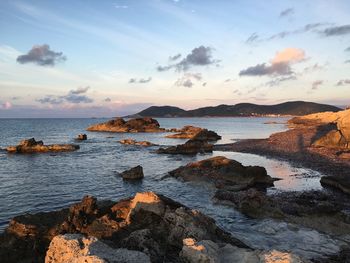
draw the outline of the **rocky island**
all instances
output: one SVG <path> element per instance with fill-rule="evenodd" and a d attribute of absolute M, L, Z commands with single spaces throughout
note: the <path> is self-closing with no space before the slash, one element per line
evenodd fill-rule
<path fill-rule="evenodd" d="M 79 145 L 71 144 L 62 144 L 44 145 L 43 141 L 37 141 L 33 138 L 25 140 L 24 140 L 20 142 L 17 146 L 10 146 L 6 148 L 7 152 L 12 153 L 36 153 L 55 152 L 59 152 L 74 151 L 80 149 Z"/>

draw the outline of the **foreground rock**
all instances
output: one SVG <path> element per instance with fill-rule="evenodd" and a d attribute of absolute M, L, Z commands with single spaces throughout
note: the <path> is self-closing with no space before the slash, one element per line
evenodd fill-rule
<path fill-rule="evenodd" d="M 142 179 L 144 177 L 143 170 L 142 166 L 139 165 L 135 167 L 125 171 L 120 174 L 123 179 L 126 180 L 131 180 Z"/>
<path fill-rule="evenodd" d="M 0 235 L 0 259 L 4 262 L 10 263 L 15 262 L 43 262 L 50 243 L 55 236 L 66 234 L 84 234 L 87 238 L 86 242 L 96 242 L 88 237 L 93 237 L 115 249 L 122 248 L 141 252 L 149 256 L 152 262 L 182 262 L 179 255 L 183 247 L 183 239 L 192 238 L 198 241 L 207 240 L 220 244 L 229 244 L 236 247 L 249 249 L 246 245 L 218 227 L 214 220 L 195 210 L 190 209 L 172 200 L 161 195 L 157 195 L 151 192 L 137 193 L 134 197 L 115 202 L 108 201 L 97 202 L 96 198 L 89 196 L 85 197 L 81 202 L 73 205 L 69 208 L 54 212 L 40 213 L 32 215 L 28 214 L 13 218 L 4 233 Z M 51 249 L 48 255 L 48 259 L 60 256 Z M 94 255 L 101 255 L 99 251 L 94 251 Z M 66 242 L 69 247 L 69 235 Z M 51 247 L 56 247 L 56 241 Z M 91 246 L 87 248 L 91 251 Z M 57 238 L 61 240 L 62 236 Z"/>
<path fill-rule="evenodd" d="M 198 127 L 190 126 L 184 126 L 184 127 L 176 132 L 180 132 L 178 133 L 165 136 L 168 138 L 185 139 L 191 139 L 205 141 L 216 141 L 222 138 L 218 134 L 213 131 L 212 131 Z"/>
<path fill-rule="evenodd" d="M 6 148 L 7 152 L 12 153 L 34 153 L 39 152 L 37 153 L 44 152 L 57 152 L 74 151 L 80 148 L 79 145 L 69 144 L 62 144 L 44 145 L 43 141 L 37 141 L 33 138 L 25 140 L 24 140 L 19 143 L 19 145 L 15 146 L 10 146 Z"/>
<path fill-rule="evenodd" d="M 174 146 L 172 146 L 165 148 L 159 148 L 156 153 L 165 154 L 177 154 L 194 155 L 200 153 L 209 153 L 213 151 L 213 145 L 205 141 L 191 139 L 186 142 L 186 143 Z"/>
<path fill-rule="evenodd" d="M 85 134 L 79 134 L 76 139 L 77 140 L 87 140 L 87 135 Z"/>
<path fill-rule="evenodd" d="M 332 235 L 345 235 L 350 234 L 350 220 L 349 216 L 346 212 L 350 207 L 349 200 L 343 197 L 332 195 L 321 191 L 299 192 L 285 192 L 270 196 L 263 192 L 255 189 L 249 189 L 249 190 L 237 192 L 218 190 L 215 195 L 215 199 L 225 203 L 234 205 L 234 207 L 246 215 L 253 218 L 273 218 L 293 223 L 317 230 Z"/>
<path fill-rule="evenodd" d="M 116 119 L 108 121 L 107 122 L 93 125 L 87 128 L 88 131 L 114 132 L 121 132 L 119 133 L 126 132 L 165 132 L 165 129 L 161 128 L 157 120 L 156 120 L 152 118 L 137 118 L 126 121 L 124 119 L 120 118 L 116 118 Z"/>
<path fill-rule="evenodd" d="M 253 187 L 264 187 L 273 186 L 273 180 L 266 172 L 265 168 L 257 166 L 244 166 L 240 163 L 234 160 L 231 160 L 221 156 L 206 159 L 198 162 L 190 163 L 186 165 L 169 172 L 170 175 L 176 178 L 180 178 L 186 181 L 200 181 L 213 183 L 218 188 L 225 188 L 226 190 L 237 191 Z"/>
<path fill-rule="evenodd" d="M 45 263 L 69 263 L 67 262 L 82 263 L 90 262 L 97 263 L 107 263 L 111 262 L 120 263 L 137 263 L 142 262 L 149 263 L 151 262 L 149 256 L 144 253 L 123 248 L 114 249 L 93 237 L 87 238 L 80 234 L 67 234 L 65 235 L 59 235 L 53 238 L 51 242 L 45 258 Z"/>
<path fill-rule="evenodd" d="M 120 140 L 119 143 L 126 145 L 137 145 L 147 147 L 154 146 L 158 145 L 147 141 L 138 141 L 131 139 L 122 139 L 124 140 Z"/>

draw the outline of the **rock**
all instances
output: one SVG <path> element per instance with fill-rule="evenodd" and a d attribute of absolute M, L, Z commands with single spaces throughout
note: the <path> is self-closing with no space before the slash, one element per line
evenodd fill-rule
<path fill-rule="evenodd" d="M 208 143 L 204 141 L 189 139 L 186 143 L 174 146 L 172 146 L 165 148 L 159 148 L 156 153 L 165 154 L 183 154 L 194 155 L 198 153 L 205 153 L 212 152 L 213 150 L 213 145 Z"/>
<path fill-rule="evenodd" d="M 323 176 L 320 181 L 323 186 L 328 186 L 336 188 L 340 190 L 345 193 L 350 194 L 350 175 L 344 174 L 342 175 L 332 176 Z"/>
<path fill-rule="evenodd" d="M 76 139 L 79 140 L 87 140 L 87 135 L 85 134 L 79 134 Z"/>
<path fill-rule="evenodd" d="M 116 263 L 128 263 L 151 262 L 149 256 L 141 252 L 130 250 L 123 248 L 114 249 L 93 237 L 86 238 L 80 234 L 67 234 L 65 235 L 59 235 L 53 238 L 46 254 L 45 263 L 84 263 L 88 262 L 95 263 L 107 263 L 111 262 Z"/>
<path fill-rule="evenodd" d="M 138 141 L 131 139 L 122 139 L 124 140 L 120 140 L 119 143 L 127 145 L 137 145 L 147 147 L 151 146 L 155 146 L 157 145 L 147 141 Z"/>
<path fill-rule="evenodd" d="M 46 145 L 41 141 L 37 141 L 33 138 L 30 139 L 21 141 L 18 146 L 10 146 L 6 148 L 7 152 L 12 153 L 32 153 L 39 152 L 37 153 L 44 152 L 57 152 L 74 151 L 80 148 L 79 145 L 69 144 L 60 144 Z"/>
<path fill-rule="evenodd" d="M 91 126 L 86 129 L 89 131 L 114 132 L 165 132 L 165 129 L 161 128 L 157 120 L 156 120 L 152 118 L 148 118 L 144 117 L 146 118 L 137 118 L 126 121 L 125 120 L 121 118 L 117 118 L 104 123 L 96 124 Z"/>
<path fill-rule="evenodd" d="M 168 138 L 187 139 L 191 139 L 203 141 L 216 141 L 222 138 L 218 134 L 213 131 L 212 131 L 198 127 L 190 126 L 184 126 L 183 128 L 179 130 L 175 130 L 175 132 L 180 132 L 176 134 L 167 135 L 166 137 Z"/>
<path fill-rule="evenodd" d="M 185 181 L 204 181 L 213 183 L 218 188 L 223 188 L 233 190 L 240 190 L 251 187 L 258 186 L 268 187 L 273 185 L 273 180 L 266 172 L 265 168 L 257 166 L 244 166 L 240 163 L 234 160 L 227 159 L 226 157 L 221 156 L 217 156 L 197 162 L 191 163 L 169 172 L 170 176 L 183 179 Z"/>
<path fill-rule="evenodd" d="M 90 260 L 89 256 L 96 256 L 96 260 L 102 259 L 107 261 L 107 256 L 116 253 L 122 253 L 119 255 L 130 255 L 131 260 L 145 254 L 154 262 L 180 262 L 179 254 L 182 249 L 183 239 L 191 237 L 197 240 L 209 240 L 218 244 L 223 243 L 250 250 L 245 244 L 224 231 L 216 225 L 214 220 L 198 211 L 190 209 L 164 196 L 149 192 L 136 194 L 135 197 L 113 202 L 109 201 L 99 202 L 93 197 L 87 196 L 81 202 L 61 211 L 41 213 L 33 215 L 27 215 L 14 218 L 4 233 L 0 235 L 0 259 L 6 263 L 23 262 L 44 262 L 45 254 L 47 262 L 61 262 L 65 260 L 69 261 L 72 253 L 79 258 Z M 83 234 L 86 238 L 79 236 L 71 236 L 66 234 Z"/>
<path fill-rule="evenodd" d="M 142 166 L 139 165 L 135 167 L 125 171 L 120 174 L 123 179 L 127 180 L 142 179 L 144 177 L 143 170 Z"/>

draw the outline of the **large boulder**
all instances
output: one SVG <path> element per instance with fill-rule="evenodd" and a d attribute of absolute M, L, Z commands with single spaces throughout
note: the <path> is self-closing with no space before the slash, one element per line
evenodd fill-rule
<path fill-rule="evenodd" d="M 104 243 L 93 237 L 87 237 L 87 238 L 80 234 L 67 234 L 65 235 L 59 235 L 54 237 L 51 242 L 45 257 L 45 263 L 121 263 L 137 263 L 142 262 L 149 263 L 151 262 L 149 256 L 139 251 L 135 251 L 122 248 L 113 249 Z"/>
<path fill-rule="evenodd" d="M 142 179 L 144 177 L 143 170 L 142 166 L 139 165 L 123 172 L 120 174 L 123 179 L 128 180 Z"/>
<path fill-rule="evenodd" d="M 274 181 L 267 173 L 265 168 L 257 166 L 244 166 L 240 163 L 222 156 L 217 156 L 197 162 L 191 163 L 169 172 L 170 175 L 176 178 L 180 178 L 186 181 L 204 181 L 213 183 L 218 188 L 224 188 L 230 190 L 240 190 L 255 186 L 257 187 L 261 186 L 263 187 L 272 186 Z"/>
<path fill-rule="evenodd" d="M 156 153 L 165 154 L 177 154 L 194 155 L 200 153 L 209 153 L 213 151 L 213 145 L 208 143 L 205 141 L 191 139 L 186 142 L 186 143 L 174 146 L 172 146 L 165 148 L 159 148 Z"/>
<path fill-rule="evenodd" d="M 74 151 L 80 148 L 79 145 L 71 144 L 62 144 L 44 145 L 43 141 L 37 141 L 33 138 L 30 139 L 24 140 L 23 140 L 16 146 L 10 146 L 6 148 L 7 152 L 12 153 L 33 153 L 54 152 L 59 152 Z"/>
<path fill-rule="evenodd" d="M 185 126 L 181 129 L 180 130 L 176 130 L 178 133 L 165 136 L 168 138 L 185 139 L 191 139 L 205 141 L 216 141 L 222 138 L 216 132 L 205 129 L 199 127 L 191 126 Z"/>
<path fill-rule="evenodd" d="M 162 128 L 161 129 L 157 120 L 156 120 L 152 118 L 148 118 L 144 117 L 146 118 L 139 118 L 131 119 L 127 121 L 121 118 L 119 118 L 105 122 L 106 123 L 101 123 L 93 125 L 87 128 L 88 131 L 114 132 L 163 132 L 166 130 Z"/>

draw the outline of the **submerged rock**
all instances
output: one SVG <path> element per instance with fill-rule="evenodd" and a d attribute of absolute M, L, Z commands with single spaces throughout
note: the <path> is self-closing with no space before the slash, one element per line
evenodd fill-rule
<path fill-rule="evenodd" d="M 186 143 L 174 146 L 166 147 L 168 148 L 159 148 L 156 153 L 165 154 L 183 154 L 194 155 L 200 153 L 205 153 L 212 152 L 213 150 L 213 145 L 206 142 L 207 141 L 195 140 L 191 139 L 186 142 Z"/>
<path fill-rule="evenodd" d="M 126 121 L 125 120 L 121 118 L 117 118 L 106 122 L 93 125 L 87 128 L 88 131 L 92 131 L 113 132 L 129 132 L 133 133 L 138 132 L 163 132 L 166 130 L 162 128 L 161 129 L 157 120 L 156 120 L 152 118 L 148 118 L 144 117 L 146 118 L 137 118 Z"/>
<path fill-rule="evenodd" d="M 199 127 L 189 126 L 184 126 L 183 128 L 179 130 L 174 130 L 179 133 L 169 135 L 165 136 L 168 138 L 187 139 L 191 139 L 205 141 L 216 141 L 222 138 L 216 132 L 205 129 Z"/>
<path fill-rule="evenodd" d="M 119 143 L 127 145 L 136 145 L 148 147 L 151 146 L 155 146 L 158 144 L 154 144 L 150 142 L 146 141 L 138 141 L 131 139 L 122 139 L 124 140 L 120 140 Z"/>
<path fill-rule="evenodd" d="M 264 187 L 273 186 L 273 179 L 267 173 L 265 168 L 257 166 L 244 166 L 240 163 L 222 156 L 217 156 L 197 162 L 191 163 L 169 172 L 170 175 L 176 178 L 180 178 L 186 181 L 201 181 L 214 183 L 217 188 L 224 188 L 228 190 L 240 190 L 256 186 L 262 186 Z"/>
<path fill-rule="evenodd" d="M 135 167 L 125 171 L 120 174 L 123 179 L 128 180 L 142 179 L 144 177 L 143 170 L 142 166 L 139 165 Z"/>
<path fill-rule="evenodd" d="M 24 140 L 19 143 L 19 145 L 15 146 L 10 146 L 6 148 L 7 152 L 12 153 L 26 153 L 45 152 L 59 152 L 70 151 L 74 151 L 80 148 L 79 145 L 71 144 L 62 144 L 44 145 L 43 141 L 37 141 L 33 138 L 25 140 Z"/>
<path fill-rule="evenodd" d="M 183 246 L 183 240 L 187 238 L 193 238 L 198 241 L 207 240 L 217 243 L 225 243 L 237 247 L 249 249 L 246 245 L 217 226 L 214 220 L 198 211 L 188 208 L 166 197 L 151 192 L 137 193 L 134 197 L 115 202 L 109 201 L 99 202 L 91 196 L 85 197 L 81 202 L 60 211 L 18 216 L 11 220 L 10 224 L 4 233 L 0 235 L 0 259 L 7 263 L 18 262 L 43 262 L 50 243 L 56 236 L 64 234 L 85 234 L 86 239 L 81 238 L 57 237 L 58 241 L 67 242 L 68 247 L 64 246 L 60 249 L 55 241 L 47 254 L 47 259 L 59 258 L 66 249 L 70 250 L 72 242 L 74 247 L 77 241 L 81 245 L 75 250 L 78 254 L 83 251 L 82 246 L 91 251 L 96 240 L 90 237 L 96 237 L 102 242 L 116 249 L 122 248 L 141 252 L 149 256 L 152 262 L 181 262 L 179 254 Z M 99 256 L 100 250 L 93 254 Z M 90 243 L 87 247 L 84 242 Z"/>
<path fill-rule="evenodd" d="M 79 134 L 76 139 L 79 140 L 87 140 L 87 135 L 85 134 Z"/>

